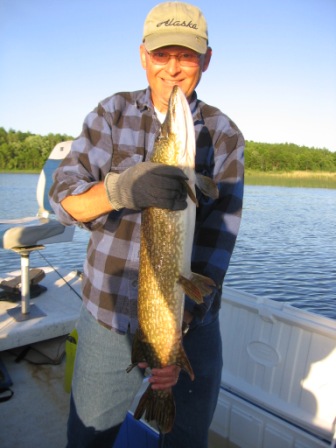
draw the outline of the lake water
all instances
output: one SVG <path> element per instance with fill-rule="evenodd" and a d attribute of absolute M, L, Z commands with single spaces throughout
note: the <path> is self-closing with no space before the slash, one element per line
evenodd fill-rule
<path fill-rule="evenodd" d="M 336 319 L 336 190 L 322 189 L 275 187 L 258 186 L 245 186 L 245 193 L 243 219 L 236 246 L 224 284 L 259 296 L 292 303 L 290 304 Z M 35 193 L 38 175 L 18 174 L 0 174 L 0 220 L 35 215 L 37 211 Z M 31 254 L 31 262 L 32 268 L 48 264 L 81 270 L 86 251 L 88 232 L 77 228 L 73 243 L 50 245 L 45 250 Z M 0 250 L 0 275 L 20 268 L 19 256 L 12 252 Z"/>

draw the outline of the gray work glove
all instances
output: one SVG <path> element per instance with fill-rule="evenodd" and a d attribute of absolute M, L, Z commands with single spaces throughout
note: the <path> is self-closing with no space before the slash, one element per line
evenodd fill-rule
<path fill-rule="evenodd" d="M 108 198 L 115 211 L 124 208 L 138 210 L 149 207 L 154 207 L 175 210 L 184 210 L 187 206 L 186 198 L 187 196 L 187 190 L 185 182 L 188 178 L 181 169 L 177 167 L 146 161 L 138 164 L 127 169 L 120 174 L 114 173 L 107 173 L 104 183 Z"/>

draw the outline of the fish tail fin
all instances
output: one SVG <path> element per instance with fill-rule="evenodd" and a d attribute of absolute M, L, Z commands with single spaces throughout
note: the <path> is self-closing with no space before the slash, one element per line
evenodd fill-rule
<path fill-rule="evenodd" d="M 155 420 L 160 430 L 163 434 L 171 431 L 174 423 L 176 410 L 175 409 L 175 404 L 171 389 L 162 391 L 160 390 L 152 390 L 151 386 L 148 387 L 142 396 L 134 413 L 134 418 L 138 420 L 144 415 L 144 418 L 149 422 Z"/>
<path fill-rule="evenodd" d="M 201 274 L 191 273 L 190 279 L 185 277 L 186 276 L 180 275 L 178 280 L 182 287 L 186 295 L 187 295 L 192 299 L 198 304 L 203 303 L 203 297 L 210 294 L 216 285 L 214 281 L 210 278 L 202 275 Z"/>

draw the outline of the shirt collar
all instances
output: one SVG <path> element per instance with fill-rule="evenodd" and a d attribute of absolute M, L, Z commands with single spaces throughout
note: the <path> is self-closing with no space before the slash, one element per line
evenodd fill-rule
<path fill-rule="evenodd" d="M 138 109 L 143 112 L 144 111 L 149 109 L 153 109 L 154 111 L 153 105 L 151 99 L 150 93 L 150 89 L 148 86 L 146 89 L 141 91 L 140 94 L 136 100 L 136 104 Z"/>

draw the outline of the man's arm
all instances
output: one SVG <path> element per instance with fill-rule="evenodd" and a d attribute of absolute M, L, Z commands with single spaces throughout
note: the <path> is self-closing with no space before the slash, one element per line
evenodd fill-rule
<path fill-rule="evenodd" d="M 104 182 L 99 182 L 91 187 L 90 189 L 83 193 L 78 195 L 71 195 L 62 200 L 61 204 L 65 211 L 71 215 L 76 221 L 84 223 L 89 222 L 104 214 L 111 212 L 113 208 L 107 196 L 104 184 Z"/>
<path fill-rule="evenodd" d="M 182 170 L 177 167 L 148 162 L 144 162 L 129 168 L 120 174 L 112 173 L 108 173 L 104 181 L 93 185 L 90 189 L 83 193 L 78 195 L 69 195 L 61 201 L 61 204 L 68 213 L 76 220 L 83 223 L 88 222 L 106 213 L 125 207 L 134 210 L 140 210 L 147 207 L 154 207 L 165 208 L 173 210 L 182 210 L 187 206 L 186 199 L 187 194 L 184 182 L 187 179 Z"/>

